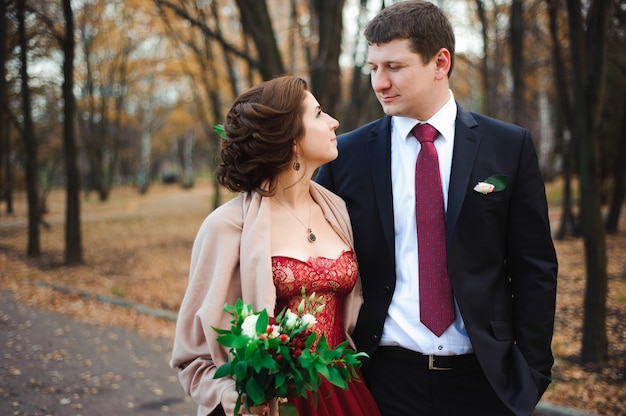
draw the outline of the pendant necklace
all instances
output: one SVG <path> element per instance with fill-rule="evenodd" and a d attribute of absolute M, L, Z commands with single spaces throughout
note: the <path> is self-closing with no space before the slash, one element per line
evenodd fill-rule
<path fill-rule="evenodd" d="M 281 205 L 286 209 L 307 229 L 307 240 L 311 243 L 315 242 L 316 240 L 316 236 L 312 231 L 310 227 L 311 211 L 311 205 L 309 201 L 309 225 L 305 224 L 295 213 L 293 210 L 286 205 L 281 202 L 280 199 L 275 197 L 274 199 Z"/>

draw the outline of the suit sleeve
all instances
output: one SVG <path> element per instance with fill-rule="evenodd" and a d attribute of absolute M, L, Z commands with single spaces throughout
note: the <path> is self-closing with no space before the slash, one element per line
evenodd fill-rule
<path fill-rule="evenodd" d="M 511 199 L 507 243 L 507 265 L 512 287 L 514 299 L 515 333 L 516 343 L 532 368 L 549 378 L 553 360 L 551 345 L 553 331 L 556 299 L 557 259 L 551 236 L 545 189 L 538 164 L 537 158 L 530 136 L 526 130 L 519 163 L 519 174 L 514 185 L 514 192 Z"/>

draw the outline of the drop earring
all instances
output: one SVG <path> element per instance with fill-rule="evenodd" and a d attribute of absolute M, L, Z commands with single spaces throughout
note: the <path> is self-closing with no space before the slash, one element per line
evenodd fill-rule
<path fill-rule="evenodd" d="M 293 168 L 295 171 L 299 171 L 301 166 L 299 162 L 296 157 L 296 161 L 293 164 Z"/>

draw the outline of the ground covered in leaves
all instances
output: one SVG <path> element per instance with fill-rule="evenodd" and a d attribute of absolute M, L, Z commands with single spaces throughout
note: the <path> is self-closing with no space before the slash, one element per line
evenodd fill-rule
<path fill-rule="evenodd" d="M 199 182 L 191 189 L 183 190 L 176 186 L 154 185 L 141 197 L 134 188 L 114 188 L 109 201 L 102 203 L 93 194 L 81 200 L 84 264 L 76 267 L 63 267 L 65 192 L 53 190 L 47 199 L 48 212 L 41 233 L 41 256 L 36 259 L 26 257 L 27 231 L 25 194 L 16 193 L 14 205 L 15 214 L 7 215 L 3 204 L 0 216 L 0 287 L 14 291 L 17 300 L 68 314 L 77 319 L 103 325 L 122 325 L 142 333 L 173 338 L 174 324 L 171 318 L 177 311 L 186 287 L 190 253 L 195 233 L 212 206 L 213 191 L 208 183 Z M 585 281 L 583 241 L 578 238 L 555 242 L 560 264 L 555 335 L 553 345 L 556 361 L 553 374 L 554 380 L 543 399 L 557 404 L 575 407 L 608 416 L 626 415 L 626 249 L 626 223 L 622 222 L 620 234 L 607 236 L 609 285 L 607 303 L 607 329 L 609 344 L 609 361 L 602 365 L 581 364 L 580 359 Z M 550 213 L 553 220 L 558 221 L 556 208 Z"/>

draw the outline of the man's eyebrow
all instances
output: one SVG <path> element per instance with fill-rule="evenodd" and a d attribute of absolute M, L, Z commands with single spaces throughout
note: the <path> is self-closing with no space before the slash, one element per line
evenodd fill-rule
<path fill-rule="evenodd" d="M 385 65 L 392 64 L 402 64 L 405 62 L 398 60 L 386 60 L 380 63 Z M 366 63 L 371 64 L 373 63 L 373 61 L 368 59 L 367 61 L 366 59 Z"/>

